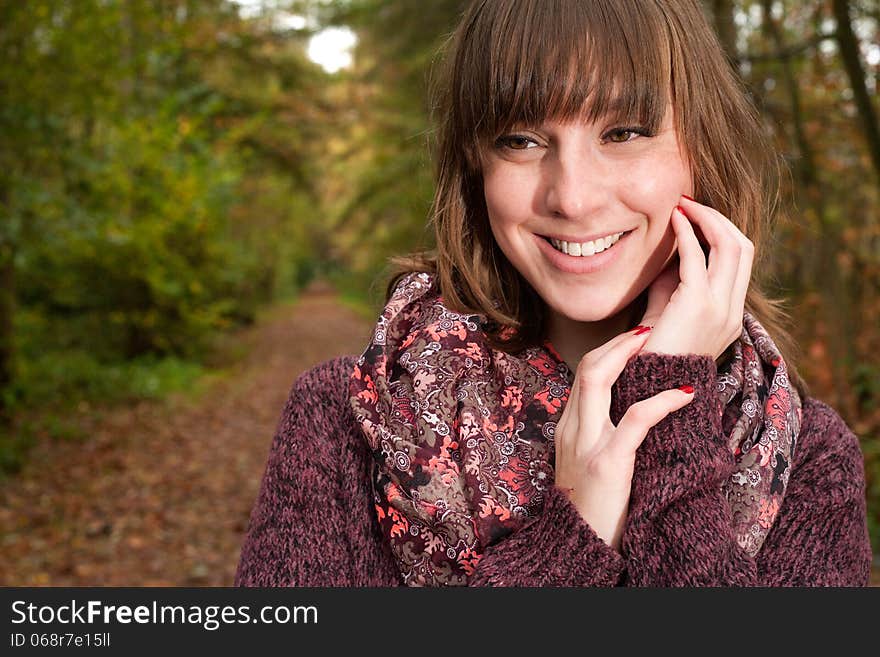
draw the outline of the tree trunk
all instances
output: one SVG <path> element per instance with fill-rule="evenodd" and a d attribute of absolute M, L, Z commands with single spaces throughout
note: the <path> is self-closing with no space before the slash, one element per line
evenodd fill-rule
<path fill-rule="evenodd" d="M 806 136 L 799 87 L 793 69 L 791 58 L 787 53 L 785 39 L 778 25 L 772 16 L 771 9 L 774 0 L 762 0 L 763 14 L 763 23 L 765 30 L 773 42 L 774 46 L 781 55 L 780 60 L 782 71 L 782 76 L 788 96 L 792 114 L 792 124 L 794 132 L 794 140 L 797 146 L 799 157 L 797 168 L 798 176 L 807 187 L 819 187 L 819 182 L 817 178 L 814 156 L 812 148 Z"/>
<path fill-rule="evenodd" d="M 711 5 L 715 28 L 722 46 L 734 68 L 738 67 L 739 62 L 739 58 L 737 50 L 737 34 L 736 25 L 734 19 L 734 12 L 735 8 L 733 0 L 712 0 Z"/>
<path fill-rule="evenodd" d="M 15 303 L 14 259 L 15 250 L 11 236 L 5 231 L 0 230 L 0 428 L 7 427 L 11 424 L 12 413 L 6 402 L 5 392 L 14 380 L 14 333 L 13 322 Z M 9 206 L 8 190 L 4 179 L 0 178 L 0 222 L 8 221 L 9 214 L 8 210 Z"/>
<path fill-rule="evenodd" d="M 9 170 L 18 164 L 13 145 L 14 127 L 5 112 L 0 115 L 0 434 L 12 424 L 12 410 L 7 403 L 5 393 L 14 379 L 14 338 L 13 323 L 15 294 L 14 273 L 14 261 L 16 233 L 11 225 L 10 198 L 11 183 Z M 9 4 L 0 6 L 0 48 L 7 65 L 0 70 L 0 111 L 9 103 L 9 92 L 14 82 L 6 77 L 19 60 L 21 34 L 15 32 L 14 14 L 20 9 Z"/>
<path fill-rule="evenodd" d="M 858 40 L 853 30 L 850 15 L 850 4 L 848 0 L 833 0 L 832 5 L 837 25 L 836 33 L 842 61 L 848 77 L 864 135 L 865 135 L 878 186 L 880 188 L 880 125 L 867 88 L 864 69 L 860 60 Z M 849 286 L 848 294 L 854 295 L 854 304 L 860 304 L 862 299 L 862 280 L 854 280 L 853 285 Z M 846 368 L 854 365 L 858 356 L 855 352 L 853 341 L 843 338 L 846 343 L 846 351 L 849 362 L 843 364 Z M 868 227 L 877 221 L 876 215 L 870 212 L 863 215 L 862 219 Z M 854 271 L 859 272 L 862 264 L 857 253 Z M 845 318 L 854 318 L 850 315 L 844 315 Z M 870 230 L 862 234 L 871 234 Z"/>
<path fill-rule="evenodd" d="M 806 134 L 800 91 L 792 62 L 793 57 L 781 29 L 772 15 L 773 0 L 762 0 L 763 20 L 762 28 L 772 42 L 774 48 L 779 54 L 782 81 L 789 100 L 793 133 L 793 140 L 796 146 L 798 157 L 795 161 L 795 176 L 800 188 L 793 191 L 796 199 L 803 199 L 812 210 L 818 220 L 821 240 L 820 249 L 824 248 L 826 242 L 837 242 L 838 238 L 828 223 L 825 205 L 825 194 L 817 172 L 813 150 Z M 803 277 L 807 272 L 824 279 L 827 270 L 822 267 L 814 266 L 809 267 L 800 262 L 797 267 L 800 273 L 800 282 L 803 287 L 816 288 L 821 281 L 817 279 L 806 281 Z M 802 259 L 802 254 L 798 254 L 798 259 Z"/>
<path fill-rule="evenodd" d="M 865 82 L 865 72 L 859 56 L 859 44 L 856 36 L 853 31 L 850 17 L 849 0 L 833 0 L 832 4 L 837 26 L 836 33 L 842 59 L 850 84 L 877 178 L 880 187 L 880 125 Z"/>

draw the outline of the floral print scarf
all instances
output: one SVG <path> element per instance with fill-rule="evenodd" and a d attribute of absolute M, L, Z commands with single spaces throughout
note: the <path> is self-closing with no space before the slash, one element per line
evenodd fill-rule
<path fill-rule="evenodd" d="M 454 313 L 445 307 L 433 273 L 413 272 L 402 277 L 380 316 L 371 340 L 356 364 L 350 378 L 350 405 L 374 456 L 373 477 L 374 504 L 382 531 L 388 537 L 404 582 L 412 586 L 466 585 L 487 547 L 504 538 L 541 512 L 546 489 L 554 483 L 554 431 L 569 396 L 573 374 L 548 341 L 514 355 L 490 348 L 481 329 L 485 316 Z M 757 553 L 779 509 L 788 481 L 792 456 L 801 421 L 801 400 L 787 377 L 785 363 L 764 328 L 746 311 L 742 336 L 734 345 L 734 356 L 718 375 L 716 388 L 723 407 L 722 428 L 739 466 L 723 487 L 731 507 L 736 541 L 751 557 Z"/>

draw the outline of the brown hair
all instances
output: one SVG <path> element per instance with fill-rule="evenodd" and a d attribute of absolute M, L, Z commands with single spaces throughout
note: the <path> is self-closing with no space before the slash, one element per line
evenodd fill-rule
<path fill-rule="evenodd" d="M 436 187 L 431 214 L 437 248 L 390 259 L 393 269 L 386 290 L 386 302 L 402 276 L 411 271 L 434 272 L 445 304 L 456 312 L 484 314 L 488 344 L 513 354 L 544 339 L 546 313 L 543 301 L 500 251 L 491 232 L 484 198 L 481 169 L 482 153 L 516 123 L 539 124 L 546 120 L 636 119 L 653 134 L 661 123 L 671 94 L 678 134 L 690 161 L 696 200 L 726 215 L 755 246 L 755 258 L 745 308 L 766 328 L 783 355 L 792 381 L 804 398 L 810 391 L 795 367 L 799 351 L 786 326 L 790 321 L 781 301 L 765 294 L 766 258 L 773 250 L 771 226 L 778 219 L 779 175 L 785 171 L 780 157 L 764 137 L 760 117 L 727 59 L 697 0 L 474 0 L 445 44 L 446 55 L 432 87 L 432 106 L 436 127 L 434 154 Z M 644 311 L 645 292 L 633 306 Z M 732 354 L 731 347 L 717 362 Z"/>

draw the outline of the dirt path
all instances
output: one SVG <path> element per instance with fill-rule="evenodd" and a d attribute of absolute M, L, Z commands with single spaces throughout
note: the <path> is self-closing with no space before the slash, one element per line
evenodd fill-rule
<path fill-rule="evenodd" d="M 222 379 L 197 400 L 172 399 L 164 403 L 146 402 L 99 415 L 85 415 L 81 421 L 89 439 L 83 442 L 43 442 L 34 449 L 26 469 L 0 486 L 0 585 L 9 586 L 230 586 L 233 580 L 243 536 L 264 469 L 270 443 L 290 386 L 301 371 L 336 355 L 361 353 L 372 326 L 338 303 L 331 290 L 317 286 L 303 295 L 298 303 L 277 308 L 255 326 L 235 336 L 232 342 L 245 345 L 248 355 L 234 367 L 233 375 Z M 875 572 L 873 583 L 880 586 L 880 573 Z"/>
<path fill-rule="evenodd" d="M 85 442 L 46 442 L 35 447 L 23 472 L 0 485 L 0 585 L 231 586 L 243 537 L 260 482 L 274 431 L 291 385 L 301 371 L 336 355 L 360 353 L 366 345 L 371 325 L 338 303 L 330 290 L 319 287 L 302 296 L 298 304 L 275 308 L 270 316 L 234 338 L 247 344 L 249 354 L 234 367 L 234 374 L 217 383 L 196 402 L 173 399 L 165 403 L 147 402 L 105 413 L 103 419 L 83 418 L 89 437 Z"/>

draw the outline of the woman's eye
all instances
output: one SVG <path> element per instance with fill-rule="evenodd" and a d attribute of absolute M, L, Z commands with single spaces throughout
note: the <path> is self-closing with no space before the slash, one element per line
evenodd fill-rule
<path fill-rule="evenodd" d="M 535 139 L 521 134 L 512 134 L 499 137 L 496 141 L 496 148 L 518 151 L 530 150 L 541 145 Z M 603 141 L 620 144 L 629 142 L 640 136 L 650 137 L 651 135 L 647 129 L 640 127 L 620 127 L 607 131 L 602 137 Z"/>
<path fill-rule="evenodd" d="M 527 150 L 529 144 L 538 144 L 532 139 L 522 135 L 507 135 L 501 137 L 496 140 L 496 146 L 503 148 L 508 148 L 512 150 Z"/>
<path fill-rule="evenodd" d="M 613 143 L 625 143 L 633 140 L 637 136 L 649 136 L 648 131 L 642 128 L 634 127 L 625 127 L 621 128 L 616 128 L 605 133 L 604 139 Z"/>

